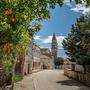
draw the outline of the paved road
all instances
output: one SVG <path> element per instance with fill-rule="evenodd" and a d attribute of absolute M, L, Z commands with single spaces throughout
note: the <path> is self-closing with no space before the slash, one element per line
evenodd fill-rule
<path fill-rule="evenodd" d="M 14 87 L 14 90 L 35 90 L 34 84 L 33 81 L 33 77 L 32 79 L 33 75 L 32 73 L 32 75 L 28 75 L 24 77 L 24 79 L 20 82 L 16 83 Z"/>
<path fill-rule="evenodd" d="M 22 83 L 21 89 L 14 89 L 17 90 L 90 90 L 90 88 L 85 86 L 82 84 L 76 81 L 70 79 L 63 75 L 63 71 L 61 70 L 46 70 L 38 72 L 26 77 L 26 79 L 24 78 L 25 79 Z"/>

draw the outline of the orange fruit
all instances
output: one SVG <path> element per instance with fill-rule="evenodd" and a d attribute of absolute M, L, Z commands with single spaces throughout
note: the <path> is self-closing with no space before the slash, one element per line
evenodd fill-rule
<path fill-rule="evenodd" d="M 10 21 L 12 23 L 16 23 L 16 18 L 11 18 Z"/>
<path fill-rule="evenodd" d="M 14 12 L 12 10 L 8 9 L 9 10 L 5 10 L 4 13 L 7 14 L 12 14 Z"/>

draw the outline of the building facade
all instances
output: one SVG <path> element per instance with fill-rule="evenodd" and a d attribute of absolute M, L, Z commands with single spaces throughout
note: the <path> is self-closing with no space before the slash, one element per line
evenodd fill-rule
<path fill-rule="evenodd" d="M 20 52 L 19 55 L 18 60 L 15 67 L 15 73 L 17 74 L 26 75 L 30 73 L 32 73 L 33 66 L 33 62 L 32 51 L 32 39 L 28 44 L 28 48 L 27 49 Z"/>
<path fill-rule="evenodd" d="M 33 47 L 32 42 L 31 40 L 28 45 L 28 47 L 25 52 L 25 56 L 24 67 L 23 71 L 24 75 L 27 74 L 32 73 L 33 65 L 33 56 L 32 53 L 33 49 L 32 45 Z"/>
<path fill-rule="evenodd" d="M 40 47 L 39 47 L 32 42 L 34 41 L 30 41 L 28 47 L 28 48 L 25 53 L 25 58 L 24 67 L 24 71 L 23 69 L 24 74 L 28 74 L 33 72 L 32 71 L 37 69 L 41 69 L 41 57 L 40 59 L 41 54 Z"/>
<path fill-rule="evenodd" d="M 47 48 L 42 48 L 41 51 L 41 59 L 42 69 L 53 69 L 54 65 L 53 61 L 54 61 L 53 57 L 49 49 Z"/>
<path fill-rule="evenodd" d="M 41 69 L 41 54 L 40 47 L 39 47 L 35 45 L 33 45 L 33 70 L 37 69 Z"/>
<path fill-rule="evenodd" d="M 40 69 L 53 69 L 54 67 L 54 61 L 57 56 L 57 40 L 55 34 L 53 34 L 52 43 L 51 51 L 47 48 L 41 48 L 34 44 L 32 39 L 31 41 L 30 39 L 30 42 L 28 44 L 28 48 L 27 49 L 20 52 L 19 56 L 18 61 L 15 68 L 16 73 L 23 74 L 21 75 L 26 75 L 30 73 L 32 73 L 33 70 Z"/>

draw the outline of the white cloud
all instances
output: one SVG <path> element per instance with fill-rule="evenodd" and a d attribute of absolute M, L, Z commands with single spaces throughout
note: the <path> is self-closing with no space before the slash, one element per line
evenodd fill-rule
<path fill-rule="evenodd" d="M 69 2 L 66 2 L 68 3 L 64 3 L 71 8 L 74 6 Z"/>
<path fill-rule="evenodd" d="M 57 38 L 58 45 L 59 47 L 57 48 L 62 49 L 62 43 L 66 36 L 60 36 L 58 37 Z"/>
<path fill-rule="evenodd" d="M 69 0 L 64 0 L 64 3 L 69 3 L 71 1 Z"/>
<path fill-rule="evenodd" d="M 49 44 L 51 44 L 52 40 L 52 36 L 48 36 L 47 38 L 42 38 L 42 36 L 36 36 L 33 38 L 37 41 L 39 41 L 44 44 L 45 44 L 46 48 L 51 48 L 50 45 L 48 47 L 48 43 Z M 65 38 L 66 37 L 61 34 L 60 36 L 56 36 L 58 45 L 58 49 L 62 49 L 62 42 Z M 41 47 L 43 47 L 42 45 Z"/>
<path fill-rule="evenodd" d="M 34 39 L 37 40 L 41 40 L 41 36 L 35 36 Z"/>
<path fill-rule="evenodd" d="M 48 48 L 51 52 L 51 47 L 49 46 L 39 46 L 42 48 Z"/>
<path fill-rule="evenodd" d="M 49 36 L 42 41 L 42 42 L 46 44 L 53 42 L 52 41 L 52 36 Z"/>
<path fill-rule="evenodd" d="M 61 36 L 63 35 L 59 36 L 56 36 L 58 44 L 58 49 L 62 49 L 62 42 L 65 38 L 65 36 Z M 50 44 L 52 41 L 52 36 L 49 36 L 42 41 L 44 44 Z"/>
<path fill-rule="evenodd" d="M 83 12 L 85 14 L 90 14 L 90 7 L 86 8 Z"/>
<path fill-rule="evenodd" d="M 71 1 L 71 0 L 64 0 L 64 3 L 71 3 Z M 83 4 L 85 4 L 87 3 L 83 0 L 81 0 Z M 73 3 L 74 2 L 75 4 L 75 0 L 72 0 Z"/>
<path fill-rule="evenodd" d="M 90 6 L 86 7 L 86 2 L 83 0 L 82 0 L 82 4 L 75 4 L 74 0 L 73 1 L 71 4 L 70 0 L 64 0 L 64 3 L 72 9 L 69 10 L 71 10 L 78 13 L 86 14 L 90 14 Z"/>
<path fill-rule="evenodd" d="M 84 5 L 78 4 L 76 6 L 71 8 L 70 10 L 75 11 L 73 12 L 78 12 L 83 14 L 87 14 L 90 13 L 90 7 L 87 7 L 83 4 Z"/>

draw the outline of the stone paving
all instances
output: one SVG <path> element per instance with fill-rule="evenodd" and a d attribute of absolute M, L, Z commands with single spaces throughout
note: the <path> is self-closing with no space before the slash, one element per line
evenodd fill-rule
<path fill-rule="evenodd" d="M 24 78 L 21 83 L 20 81 L 18 85 L 17 83 L 15 86 L 15 90 L 90 90 L 90 87 L 87 87 L 80 83 L 74 80 L 70 79 L 67 77 L 63 75 L 63 70 L 43 70 L 45 71 L 41 71 L 30 75 L 24 77 Z"/>

